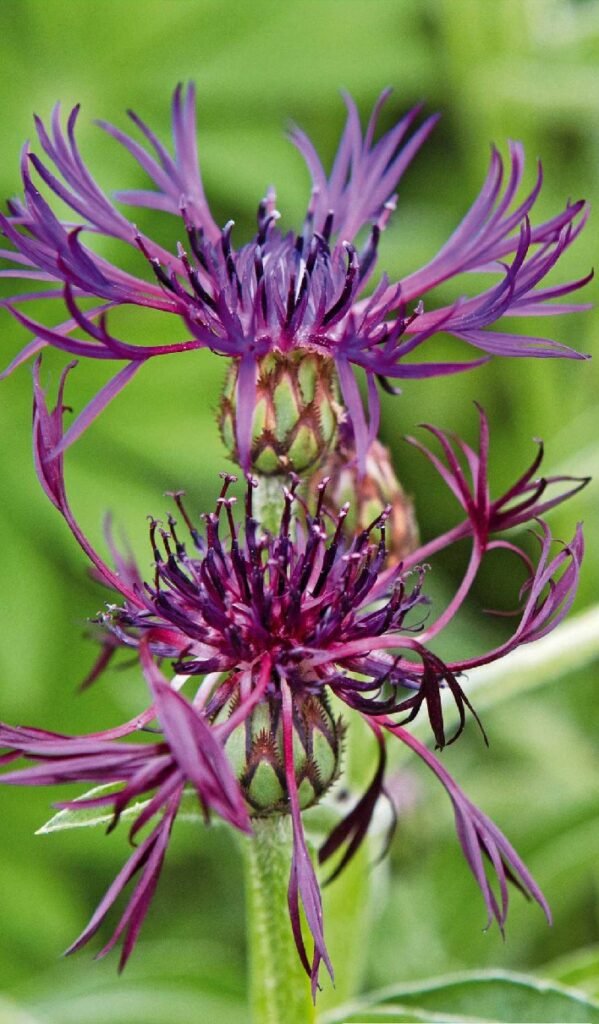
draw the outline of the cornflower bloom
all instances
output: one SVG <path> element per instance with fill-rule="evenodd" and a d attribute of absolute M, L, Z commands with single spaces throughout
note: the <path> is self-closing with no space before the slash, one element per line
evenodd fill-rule
<path fill-rule="evenodd" d="M 88 805 L 113 805 L 115 820 L 134 797 L 156 790 L 132 827 L 133 836 L 160 811 L 163 816 L 123 868 L 73 949 L 90 939 L 129 879 L 143 872 L 105 953 L 125 931 L 123 963 L 130 952 L 153 893 L 185 783 L 193 784 L 207 813 L 211 809 L 238 828 L 248 830 L 248 815 L 291 814 L 293 844 L 288 895 L 290 919 L 299 955 L 315 989 L 322 960 L 333 973 L 325 943 L 320 890 L 305 840 L 301 811 L 317 801 L 338 777 L 342 726 L 331 710 L 332 695 L 369 726 L 377 743 L 379 764 L 365 792 L 325 841 L 318 855 L 322 863 L 336 857 L 332 876 L 341 870 L 362 842 L 383 787 L 387 736 L 394 735 L 422 758 L 448 791 L 454 809 L 459 842 L 485 901 L 488 917 L 503 929 L 508 907 L 508 880 L 549 910 L 539 887 L 505 837 L 465 796 L 434 755 L 404 728 L 424 707 L 438 748 L 454 741 L 464 728 L 467 709 L 475 714 L 459 680 L 465 670 L 491 661 L 550 632 L 566 613 L 575 593 L 583 550 L 580 526 L 570 544 L 552 554 L 550 529 L 537 517 L 586 483 L 566 477 L 536 478 L 540 456 L 502 497 L 490 500 L 487 480 L 488 428 L 482 411 L 479 452 L 456 440 L 472 477 L 470 485 L 447 436 L 435 431 L 448 464 L 426 452 L 465 510 L 466 518 L 450 531 L 408 555 L 404 563 L 386 569 L 386 510 L 349 542 L 342 535 L 347 506 L 334 513 L 324 507 L 326 480 L 321 483 L 313 510 L 300 497 L 297 477 L 283 490 L 278 530 L 265 531 L 253 515 L 253 478 L 249 478 L 241 529 L 237 525 L 231 475 L 226 475 L 215 513 L 206 516 L 203 534 L 192 524 L 179 493 L 173 497 L 192 540 L 190 554 L 171 516 L 168 531 L 152 521 L 150 531 L 155 563 L 155 579 L 145 583 L 131 558 L 112 547 L 117 571 L 106 565 L 75 522 L 66 496 L 61 453 L 64 376 L 56 409 L 48 410 L 36 370 L 34 432 L 35 461 L 42 485 L 93 562 L 99 579 L 120 595 L 121 605 L 110 604 L 100 618 L 107 630 L 107 649 L 137 648 L 154 703 L 140 718 L 108 732 L 81 737 L 66 737 L 31 729 L 0 728 L 5 763 L 22 755 L 36 764 L 2 776 L 10 784 L 31 784 L 79 780 L 124 784 L 120 792 L 88 797 Z M 462 661 L 444 662 L 429 645 L 462 606 L 484 554 L 500 546 L 516 554 L 526 569 L 522 608 L 511 636 L 496 648 Z M 437 618 L 428 623 L 422 559 L 468 537 L 474 553 L 456 597 Z M 541 549 L 536 566 L 524 550 L 495 533 L 530 520 L 539 522 Z M 121 742 L 129 733 L 156 717 L 163 739 L 147 744 Z M 448 740 L 441 694 L 446 689 L 456 705 L 459 722 Z M 155 661 L 170 658 L 178 675 L 169 685 Z M 199 679 L 191 700 L 174 689 Z M 300 906 L 315 947 L 310 954 L 301 922 Z M 497 878 L 498 895 L 485 870 L 485 856 Z M 547 497 L 547 486 L 558 486 L 556 495 Z"/>
<path fill-rule="evenodd" d="M 494 147 L 483 187 L 458 227 L 430 262 L 392 284 L 384 274 L 370 295 L 365 293 L 375 267 L 379 239 L 395 207 L 397 185 L 438 118 L 430 117 L 416 127 L 421 108 L 410 110 L 392 129 L 375 140 L 377 120 L 390 91 L 382 92 L 363 134 L 354 100 L 346 95 L 347 119 L 330 175 L 326 173 L 309 138 L 295 127 L 290 134 L 312 176 L 312 193 L 300 233 L 279 231 L 274 191 L 259 203 L 255 238 L 236 249 L 232 239 L 233 220 L 221 228 L 213 218 L 205 196 L 197 153 L 194 89 L 178 86 L 173 96 L 173 156 L 137 114 L 129 114 L 144 140 L 139 142 L 105 121 L 99 125 L 126 149 L 148 175 L 154 188 L 117 192 L 119 202 L 166 212 L 178 219 L 179 240 L 173 253 L 137 230 L 94 181 L 79 151 L 74 134 L 79 108 L 72 109 L 64 130 L 57 105 L 49 128 L 35 118 L 42 157 L 25 147 L 21 165 L 25 198 L 11 201 L 0 227 L 12 247 L 0 252 L 12 265 L 0 274 L 36 282 L 35 289 L 15 295 L 6 303 L 14 314 L 35 336 L 10 365 L 6 373 L 48 344 L 77 355 L 126 363 L 75 420 L 61 444 L 70 445 L 148 358 L 204 347 L 232 359 L 220 424 L 236 460 L 247 473 L 261 453 L 252 452 L 253 435 L 268 423 L 268 389 L 284 379 L 295 413 L 279 437 L 273 425 L 261 472 L 303 471 L 335 442 L 335 392 L 337 382 L 352 423 L 360 469 L 378 429 L 379 403 L 376 381 L 393 390 L 388 381 L 451 374 L 479 365 L 493 355 L 585 358 L 557 341 L 494 327 L 501 318 L 567 313 L 585 308 L 562 300 L 587 282 L 589 277 L 548 286 L 541 283 L 583 228 L 588 213 L 583 202 L 568 203 L 562 212 L 534 226 L 529 221 L 543 181 L 540 164 L 533 188 L 519 199 L 525 157 L 520 143 L 510 143 L 507 177 L 501 155 Z M 117 338 L 108 329 L 108 311 L 130 303 L 179 317 L 187 336 L 170 344 L 138 345 Z M 462 274 L 481 271 L 499 274 L 498 282 L 472 296 L 426 310 L 423 301 L 432 289 Z M 408 357 L 440 330 L 485 353 L 471 362 L 411 362 Z M 128 244 L 153 273 L 147 278 L 120 268 L 85 243 L 85 236 L 114 238 Z M 42 297 L 64 298 L 69 319 L 47 328 L 16 309 L 18 304 Z M 33 181 L 32 172 L 74 213 L 74 220 L 60 221 Z M 363 406 L 355 376 L 360 368 L 367 376 L 367 410 Z M 315 396 L 316 383 L 325 380 L 325 396 Z M 93 309 L 81 310 L 80 299 L 94 299 Z M 85 341 L 72 336 L 82 328 Z"/>

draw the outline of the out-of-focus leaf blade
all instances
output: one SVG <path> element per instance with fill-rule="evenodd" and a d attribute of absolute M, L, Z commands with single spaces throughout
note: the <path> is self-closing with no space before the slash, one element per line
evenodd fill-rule
<path fill-rule="evenodd" d="M 543 972 L 546 977 L 565 985 L 574 986 L 596 1000 L 599 996 L 599 944 L 598 946 L 586 947 L 550 963 L 545 966 Z"/>
<path fill-rule="evenodd" d="M 164 989 L 158 989 L 150 985 L 144 987 L 120 985 L 118 991 L 97 993 L 91 992 L 70 998 L 44 1003 L 40 1008 L 42 1018 L 23 1018 L 23 1024 L 67 1024 L 81 1024 L 82 1020 L 89 1024 L 164 1024 L 168 1021 L 210 1021 L 214 1024 L 246 1024 L 247 1012 L 242 1002 L 187 990 L 183 987 Z M 10 1019 L 10 1024 L 22 1024 L 19 1019 Z"/>
<path fill-rule="evenodd" d="M 11 1000 L 0 998 L 0 1024 L 43 1024 L 40 1018 L 32 1016 L 28 1011 L 24 1010 Z"/>
<path fill-rule="evenodd" d="M 111 811 L 100 808 L 83 807 L 79 809 L 64 809 L 59 811 L 47 822 L 37 830 L 36 834 L 43 835 L 58 831 L 76 828 L 106 826 L 110 824 L 113 818 Z M 204 821 L 198 802 L 197 795 L 193 789 L 187 788 L 183 794 L 177 817 L 177 821 L 198 822 Z M 108 792 L 118 792 L 120 787 L 111 783 L 93 788 L 78 798 L 83 801 Z M 121 820 L 126 821 L 137 817 L 150 801 L 138 801 L 127 807 L 120 816 Z"/>
<path fill-rule="evenodd" d="M 371 1024 L 378 1021 L 427 1022 L 453 1021 L 501 1024 L 516 1024 L 523 1021 L 547 1024 L 596 1024 L 599 1020 L 599 1005 L 578 992 L 547 980 L 506 972 L 489 971 L 457 974 L 419 983 L 394 986 L 364 997 L 321 1017 L 320 1024 L 357 1024 L 366 1020 Z"/>

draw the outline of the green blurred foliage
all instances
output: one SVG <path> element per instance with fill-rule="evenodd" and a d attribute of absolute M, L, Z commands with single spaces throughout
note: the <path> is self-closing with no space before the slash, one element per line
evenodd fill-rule
<path fill-rule="evenodd" d="M 322 1024 L 362 1024 L 367 1015 L 369 1024 L 401 1024 L 450 1022 L 476 1024 L 485 1024 L 490 1021 L 501 1024 L 537 1021 L 579 1024 L 582 1018 L 589 1024 L 596 1024 L 599 1020 L 599 1007 L 583 995 L 554 984 L 528 978 L 511 972 L 490 971 L 456 975 L 436 979 L 424 985 L 394 985 L 340 1007 L 338 1013 L 325 1014 Z"/>
<path fill-rule="evenodd" d="M 394 276 L 410 271 L 434 254 L 479 190 L 492 140 L 504 151 L 508 136 L 525 142 L 531 181 L 537 154 L 544 159 L 545 183 L 537 216 L 555 214 L 568 197 L 596 197 L 599 154 L 599 3 L 591 0 L 295 0 L 291 2 L 228 0 L 3 0 L 0 70 L 3 94 L 1 182 L 6 197 L 18 191 L 18 150 L 32 130 L 31 112 L 47 115 L 54 101 L 83 102 L 80 138 L 89 166 L 105 188 L 134 187 L 143 180 L 126 155 L 91 122 L 100 116 L 125 126 L 124 110 L 132 106 L 165 138 L 169 134 L 169 94 L 178 80 L 196 79 L 205 187 L 220 221 L 235 217 L 240 238 L 251 229 L 255 205 L 272 181 L 287 224 L 298 223 L 308 195 L 308 176 L 283 132 L 290 119 L 301 123 L 330 161 L 343 120 L 340 87 L 354 93 L 364 114 L 387 83 L 395 90 L 383 120 L 386 124 L 420 98 L 444 118 L 402 182 L 398 213 L 381 246 L 380 266 Z M 405 761 L 399 779 L 406 805 L 388 863 L 372 875 L 377 926 L 361 951 L 364 980 L 377 986 L 465 968 L 499 967 L 537 971 L 598 993 L 596 766 L 597 704 L 590 670 L 488 712 L 485 721 L 492 747 L 486 751 L 473 730 L 442 756 L 459 781 L 511 837 L 544 888 L 555 913 L 553 929 L 516 894 L 505 943 L 494 930 L 483 935 L 484 911 L 454 838 L 451 809 L 417 765 Z M 82 926 L 128 851 L 123 828 L 106 839 L 95 829 L 37 838 L 32 834 L 49 816 L 52 791 L 2 791 L 0 983 L 15 1011 L 0 1007 L 0 1019 L 33 1024 L 170 1023 L 195 1019 L 234 1022 L 244 1020 L 244 922 L 240 864 L 234 840 L 226 831 L 182 824 L 177 830 L 157 896 L 130 968 L 118 979 L 114 959 L 93 965 L 89 950 L 68 961 L 56 959 Z M 31 382 L 24 367 L 0 389 L 3 630 L 0 651 L 1 718 L 66 731 L 97 730 L 137 711 L 145 690 L 133 668 L 116 669 L 82 697 L 75 693 L 94 656 L 85 621 L 105 601 L 61 520 L 41 494 L 31 464 L 29 431 Z M 150 564 L 143 517 L 165 510 L 164 491 L 184 486 L 195 510 L 210 508 L 225 461 L 213 421 L 224 367 L 216 357 L 194 353 L 149 364 L 69 455 L 68 474 L 75 510 L 93 540 L 102 546 L 102 517 L 109 508 L 143 563 Z M 384 397 L 382 436 L 392 446 L 404 485 L 415 495 L 423 538 L 455 521 L 451 498 L 437 490 L 420 457 L 400 440 L 424 419 L 475 438 L 474 398 L 489 411 L 493 435 L 493 472 L 498 490 L 531 460 L 537 435 L 547 442 L 547 472 L 599 473 L 596 364 L 528 360 L 494 363 L 461 378 L 409 383 L 402 398 Z M 496 558 L 451 639 L 452 649 L 469 649 L 493 635 L 495 623 L 480 619 L 484 606 L 511 606 L 518 583 L 511 564 Z M 595 600 L 598 571 L 596 483 L 550 520 L 557 536 L 570 536 L 575 519 L 586 518 L 589 552 L 577 607 Z M 543 322 L 551 336 L 596 353 L 597 317 L 582 315 Z M 595 259 L 596 231 L 591 224 L 557 272 L 564 279 L 585 273 Z M 137 336 L 173 340 L 173 323 L 128 312 L 120 315 Z M 456 584 L 466 552 L 458 552 L 436 569 L 433 593 L 441 601 Z M 70 389 L 80 406 L 105 377 L 101 366 L 78 367 Z M 6 315 L 2 317 L 3 363 L 18 350 L 25 334 Z M 63 360 L 54 352 L 44 359 L 43 381 L 54 385 Z M 354 947 L 347 965 L 337 956 L 342 992 L 357 966 Z M 176 241 L 160 218 L 146 217 L 162 239 Z"/>

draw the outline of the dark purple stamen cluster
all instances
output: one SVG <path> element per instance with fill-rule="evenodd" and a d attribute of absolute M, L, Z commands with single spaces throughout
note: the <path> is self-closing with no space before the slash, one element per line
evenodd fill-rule
<path fill-rule="evenodd" d="M 447 686 L 459 708 L 461 731 L 468 702 L 457 679 L 460 671 L 490 661 L 543 634 L 563 619 L 575 592 L 583 549 L 580 526 L 570 544 L 551 557 L 551 534 L 539 516 L 575 493 L 588 481 L 565 477 L 537 478 L 541 451 L 524 474 L 499 498 L 491 500 L 488 479 L 489 435 L 487 419 L 481 409 L 479 452 L 459 440 L 433 429 L 444 453 L 446 465 L 430 450 L 422 449 L 464 509 L 466 518 L 444 534 L 414 550 L 395 568 L 387 569 L 386 510 L 349 543 L 343 538 L 346 506 L 336 514 L 325 508 L 326 481 L 321 482 L 313 511 L 300 496 L 297 478 L 281 491 L 281 514 L 276 532 L 265 531 L 254 516 L 253 499 L 256 481 L 248 482 L 241 530 L 234 513 L 236 499 L 229 494 L 234 477 L 226 474 L 215 512 L 204 517 L 204 531 L 197 530 L 185 509 L 180 492 L 173 497 L 192 540 L 190 553 L 171 515 L 168 532 L 152 520 L 150 534 L 155 564 L 154 583 L 144 583 L 136 565 L 111 545 L 116 571 L 112 570 L 88 542 L 72 514 L 65 491 L 60 447 L 64 409 L 61 389 L 58 407 L 50 412 L 36 378 L 35 450 L 38 472 L 45 491 L 67 521 L 104 583 L 124 598 L 123 608 L 112 606 L 103 618 L 111 633 L 110 645 L 138 646 L 145 637 L 154 656 L 174 659 L 176 669 L 189 675 L 217 673 L 247 677 L 250 691 L 267 657 L 271 663 L 270 690 L 284 678 L 293 689 L 318 692 L 326 687 L 363 715 L 407 712 L 412 719 L 424 703 L 439 747 L 446 743 L 438 687 Z M 518 556 L 528 575 L 523 591 L 526 598 L 514 635 L 496 650 L 465 661 L 446 664 L 427 646 L 454 618 L 467 597 L 487 552 L 503 548 Z M 469 537 L 472 552 L 462 583 L 446 609 L 433 622 L 405 622 L 410 612 L 428 603 L 422 593 L 423 563 L 445 547 Z M 528 521 L 539 523 L 542 533 L 538 565 L 513 541 L 498 539 L 495 534 Z M 549 486 L 560 488 L 551 498 L 546 495 Z M 408 588 L 410 571 L 419 571 Z"/>
<path fill-rule="evenodd" d="M 248 481 L 243 528 L 239 533 L 233 512 L 236 499 L 226 495 L 235 478 L 226 474 L 216 513 L 205 516 L 205 536 L 201 538 L 187 516 L 180 493 L 173 496 L 190 530 L 196 551 L 189 555 L 170 516 L 168 533 L 153 520 L 149 530 L 155 562 L 155 585 L 145 584 L 139 605 L 128 601 L 123 609 L 112 608 L 102 617 L 117 643 L 136 646 L 145 635 L 155 656 L 173 658 L 175 671 L 184 674 L 228 673 L 228 680 L 207 699 L 206 712 L 213 717 L 226 705 L 243 674 L 257 679 L 266 656 L 272 661 L 272 677 L 267 691 L 278 698 L 281 678 L 286 680 L 294 693 L 323 693 L 326 687 L 349 706 L 367 715 L 406 713 L 411 721 L 425 704 L 438 745 L 446 744 L 439 687 L 447 685 L 460 711 L 460 725 L 453 739 L 461 732 L 469 703 L 454 672 L 428 649 L 410 637 L 422 629 L 421 622 L 405 623 L 409 612 L 428 603 L 421 592 L 424 574 L 421 569 L 410 588 L 400 566 L 387 576 L 385 594 L 372 606 L 372 592 L 386 564 L 385 524 L 390 510 L 385 511 L 347 547 L 342 538 L 347 507 L 336 516 L 322 511 L 327 481 L 321 483 L 314 513 L 297 496 L 297 479 L 283 492 L 283 510 L 277 535 L 261 531 L 252 511 L 254 480 Z M 380 660 L 369 652 L 381 637 L 395 637 L 395 647 L 404 648 L 407 656 Z M 223 513 L 228 527 L 228 538 L 221 538 Z M 365 650 L 353 654 L 355 643 Z"/>

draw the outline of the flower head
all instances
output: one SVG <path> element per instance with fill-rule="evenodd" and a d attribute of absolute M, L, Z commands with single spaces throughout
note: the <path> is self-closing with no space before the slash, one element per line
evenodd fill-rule
<path fill-rule="evenodd" d="M 521 144 L 510 144 L 508 180 L 504 183 L 503 160 L 494 148 L 482 191 L 445 245 L 428 264 L 393 284 L 384 275 L 370 296 L 365 291 L 375 266 L 379 238 L 395 208 L 397 183 L 436 122 L 432 116 L 416 127 L 421 108 L 414 109 L 375 141 L 377 118 L 390 92 L 382 93 L 363 134 L 354 100 L 345 96 L 348 117 L 331 173 L 327 175 L 309 139 L 295 128 L 290 136 L 307 163 L 313 182 L 305 220 L 299 232 L 282 233 L 272 190 L 258 206 L 256 237 L 244 244 L 234 245 L 232 220 L 221 229 L 212 216 L 204 192 L 197 153 L 194 90 L 177 87 L 173 101 L 174 156 L 136 114 L 129 115 L 145 141 L 141 143 L 104 121 L 100 126 L 133 156 L 156 188 L 118 192 L 118 201 L 173 214 L 179 225 L 176 251 L 171 252 L 138 231 L 96 184 L 82 159 L 75 137 L 78 106 L 70 113 L 65 133 L 56 107 L 49 131 L 37 117 L 36 127 L 44 158 L 26 149 L 21 163 L 25 199 L 12 201 L 0 227 L 12 246 L 0 254 L 17 265 L 0 273 L 51 286 L 13 296 L 9 308 L 35 335 L 8 370 L 49 344 L 74 354 L 126 363 L 72 426 L 63 443 L 71 443 L 149 357 L 205 347 L 235 360 L 235 439 L 232 447 L 244 470 L 249 471 L 257 381 L 263 374 L 263 360 L 274 353 L 280 361 L 299 351 L 333 362 L 353 428 L 360 467 L 377 432 L 379 408 L 376 380 L 420 378 L 453 373 L 478 365 L 492 355 L 581 357 L 567 347 L 549 339 L 488 329 L 504 316 L 567 313 L 584 307 L 558 301 L 584 284 L 589 277 L 554 286 L 539 287 L 564 250 L 575 240 L 586 220 L 585 204 L 574 202 L 552 218 L 533 227 L 529 218 L 541 187 L 541 169 L 530 193 L 517 200 L 525 163 Z M 117 338 L 108 329 L 107 312 L 128 303 L 180 317 L 187 337 L 165 345 L 136 345 Z M 500 281 L 477 295 L 426 311 L 422 300 L 432 288 L 461 274 L 481 271 L 498 273 Z M 439 330 L 451 334 L 485 354 L 472 362 L 411 362 L 408 357 Z M 86 233 L 120 239 L 133 248 L 151 276 L 137 276 L 100 257 L 85 242 Z M 14 308 L 28 299 L 64 296 L 69 319 L 49 329 Z M 61 222 L 33 182 L 32 172 L 75 213 L 75 221 Z M 361 367 L 368 382 L 368 413 L 363 408 L 354 372 Z M 84 313 L 78 303 L 92 297 L 98 304 Z M 85 341 L 71 336 L 81 327 Z"/>
<path fill-rule="evenodd" d="M 92 561 L 100 578 L 121 598 L 100 615 L 111 648 L 136 648 L 152 695 L 152 706 L 135 722 L 105 733 L 79 738 L 1 727 L 4 763 L 22 755 L 36 763 L 32 767 L 7 773 L 3 780 L 16 784 L 87 780 L 123 783 L 122 790 L 90 799 L 113 807 L 115 816 L 137 795 L 155 793 L 133 827 L 134 833 L 161 811 L 162 817 L 116 879 L 75 948 L 91 937 L 128 879 L 141 870 L 139 883 L 108 947 L 126 930 L 123 958 L 128 957 L 157 880 L 170 831 L 186 782 L 195 786 L 203 806 L 245 831 L 252 816 L 289 811 L 294 829 L 289 891 L 290 920 L 301 960 L 316 987 L 321 961 L 332 971 L 326 947 L 319 884 L 306 846 L 301 811 L 321 796 L 337 776 L 342 728 L 329 709 L 332 696 L 370 727 L 378 748 L 378 766 L 363 796 L 333 830 L 319 852 L 321 863 L 335 856 L 334 877 L 361 844 L 384 785 L 385 737 L 391 734 L 415 751 L 441 780 L 453 803 L 459 842 L 483 895 L 489 918 L 503 928 L 508 906 L 507 881 L 513 881 L 549 912 L 538 886 L 504 836 L 464 795 L 433 754 L 404 728 L 424 708 L 438 748 L 456 739 L 464 728 L 467 709 L 477 718 L 462 685 L 464 670 L 502 657 L 517 646 L 543 636 L 561 620 L 575 593 L 584 545 L 579 527 L 571 543 L 552 555 L 550 529 L 541 522 L 541 550 L 537 565 L 515 543 L 493 538 L 495 531 L 533 517 L 544 507 L 543 492 L 549 481 L 533 480 L 537 463 L 498 501 L 489 500 L 487 473 L 488 428 L 482 411 L 480 453 L 460 443 L 475 484 L 472 491 L 446 436 L 438 434 L 451 470 L 429 455 L 466 510 L 466 521 L 407 556 L 404 563 L 385 569 L 387 508 L 350 541 L 344 534 L 345 506 L 336 512 L 325 507 L 326 480 L 320 483 L 315 508 L 303 501 L 296 478 L 282 492 L 278 529 L 264 530 L 254 514 L 255 480 L 248 480 L 243 516 L 237 516 L 231 476 L 226 474 L 215 512 L 206 516 L 203 531 L 194 525 L 179 493 L 172 496 L 191 543 L 171 515 L 166 530 L 153 520 L 149 529 L 155 564 L 154 579 L 145 583 L 133 561 L 113 548 L 115 571 L 95 552 L 73 518 L 65 492 L 59 443 L 62 433 L 62 385 L 57 409 L 49 411 L 37 379 L 33 438 L 40 481 Z M 510 639 L 468 660 L 445 662 L 430 646 L 464 603 L 484 555 L 498 546 L 517 554 L 526 571 L 522 606 Z M 473 551 L 462 583 L 448 607 L 429 622 L 422 557 L 468 537 Z M 119 740 L 155 717 L 163 737 L 158 743 L 138 745 Z M 448 691 L 458 711 L 458 727 L 448 740 L 442 691 Z M 170 658 L 177 675 L 169 685 L 155 662 Z M 499 883 L 498 896 L 486 875 L 486 856 Z M 310 955 L 300 913 L 301 906 L 314 944 Z M 193 682 L 189 698 L 174 691 Z"/>

